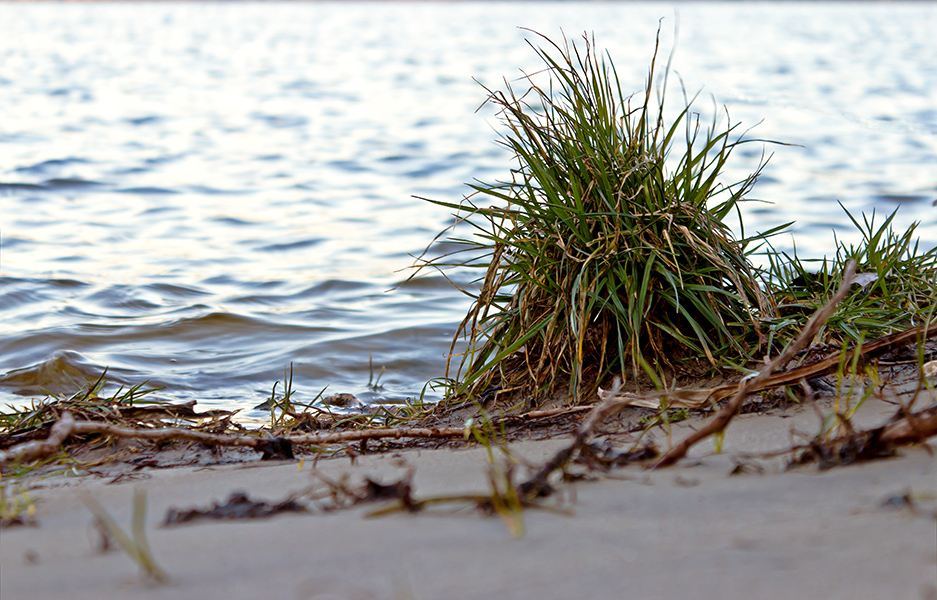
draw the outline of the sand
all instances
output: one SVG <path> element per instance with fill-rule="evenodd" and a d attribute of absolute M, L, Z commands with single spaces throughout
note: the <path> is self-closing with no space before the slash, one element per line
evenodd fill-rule
<path fill-rule="evenodd" d="M 500 519 L 465 508 L 366 518 L 372 504 L 326 514 L 282 515 L 263 520 L 202 522 L 167 528 L 159 526 L 169 508 L 205 507 L 239 489 L 258 499 L 277 501 L 313 482 L 311 460 L 210 467 L 143 470 L 112 485 L 107 478 L 58 476 L 30 483 L 40 526 L 0 530 L 0 596 L 1 600 L 109 598 L 330 599 L 669 599 L 878 598 L 937 599 L 937 458 L 922 447 L 906 449 L 899 457 L 822 471 L 807 466 L 784 472 L 781 461 L 757 460 L 763 471 L 730 475 L 742 452 L 757 452 L 789 446 L 791 427 L 815 433 L 818 417 L 803 407 L 765 415 L 744 415 L 731 425 L 721 455 L 706 441 L 675 468 L 650 472 L 633 465 L 568 487 L 561 495 L 571 515 L 539 510 L 524 511 L 525 535 L 514 538 Z M 317 469 L 330 476 L 370 477 L 391 483 L 405 472 L 402 461 L 414 469 L 415 496 L 486 491 L 487 454 L 481 447 L 465 449 L 411 450 L 398 453 L 319 461 Z M 143 582 L 137 566 L 119 549 L 101 554 L 90 514 L 78 494 L 91 494 L 128 530 L 134 486 L 147 491 L 147 536 L 159 565 L 172 577 L 166 586 Z M 544 460 L 568 439 L 512 443 L 511 452 L 533 462 Z M 882 422 L 894 408 L 870 402 L 862 417 L 868 423 Z M 915 509 L 893 499 L 908 493 L 913 497 Z M 683 423 L 673 429 L 677 439 L 695 424 Z"/>

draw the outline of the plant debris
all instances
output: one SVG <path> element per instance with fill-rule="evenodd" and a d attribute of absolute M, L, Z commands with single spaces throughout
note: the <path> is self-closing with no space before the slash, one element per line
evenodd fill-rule
<path fill-rule="evenodd" d="M 222 504 L 215 502 L 209 508 L 196 508 L 184 509 L 170 508 L 162 524 L 165 527 L 190 523 L 205 520 L 242 520 L 268 518 L 283 513 L 304 513 L 308 512 L 307 508 L 291 497 L 275 504 L 250 499 L 245 491 L 236 491 L 231 493 L 226 503 Z"/>
<path fill-rule="evenodd" d="M 789 463 L 793 466 L 816 463 L 819 469 L 823 470 L 881 458 L 894 457 L 898 453 L 894 447 L 882 441 L 883 428 L 878 428 L 870 431 L 864 431 L 848 436 L 831 440 L 815 439 L 810 441 L 805 448 Z"/>

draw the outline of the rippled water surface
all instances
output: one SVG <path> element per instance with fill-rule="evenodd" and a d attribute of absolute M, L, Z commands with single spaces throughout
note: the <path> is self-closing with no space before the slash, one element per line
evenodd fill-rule
<path fill-rule="evenodd" d="M 0 401 L 11 402 L 99 374 L 105 367 L 116 382 L 164 385 L 162 397 L 198 400 L 201 407 L 243 408 L 249 418 L 291 362 L 299 399 L 310 400 L 321 389 L 392 400 L 418 396 L 426 380 L 443 375 L 449 339 L 469 303 L 439 276 L 397 289 L 413 259 L 450 220 L 447 211 L 412 197 L 458 200 L 472 179 L 491 181 L 508 173 L 510 158 L 494 144 L 498 123 L 487 109 L 475 112 L 485 95 L 473 78 L 489 86 L 537 66 L 520 25 L 553 35 L 590 31 L 611 54 L 627 87 L 641 88 L 660 17 L 667 51 L 679 21 L 675 65 L 691 93 L 702 90 L 699 108 L 708 115 L 716 102 L 757 136 L 795 144 L 767 148 L 775 154 L 754 194 L 773 203 L 746 205 L 746 229 L 762 229 L 796 218 L 793 234 L 776 242 L 805 256 L 829 252 L 834 227 L 842 238 L 853 236 L 839 202 L 855 213 L 899 209 L 901 227 L 919 219 L 924 246 L 937 244 L 937 41 L 937 10 L 928 3 L 807 4 L 523 3 L 317 3 L 0 4 Z M 739 175 L 757 162 L 762 146 L 738 154 Z M 368 392 L 369 354 L 382 377 L 383 390 Z"/>

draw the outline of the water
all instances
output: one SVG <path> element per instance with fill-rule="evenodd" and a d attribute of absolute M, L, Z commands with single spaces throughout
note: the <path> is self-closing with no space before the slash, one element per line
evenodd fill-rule
<path fill-rule="evenodd" d="M 488 109 L 475 112 L 485 95 L 473 78 L 491 87 L 538 66 L 517 25 L 548 33 L 593 31 L 600 46 L 608 49 L 628 86 L 641 89 L 659 19 L 663 17 L 663 48 L 671 48 L 675 21 L 680 22 L 675 65 L 691 93 L 702 89 L 699 109 L 708 115 L 715 101 L 757 136 L 799 145 L 768 147 L 775 154 L 753 196 L 775 202 L 745 207 L 749 232 L 796 218 L 795 235 L 775 242 L 804 256 L 829 253 L 835 228 L 842 239 L 854 236 L 838 201 L 854 213 L 899 210 L 899 227 L 919 219 L 924 246 L 937 244 L 937 61 L 937 9 L 928 3 L 804 4 L 526 3 L 0 4 L 0 375 L 0 401 L 14 402 L 103 372 L 118 383 L 164 385 L 160 398 L 199 401 L 199 407 L 240 408 L 247 419 L 265 416 L 253 410 L 292 362 L 298 400 L 310 400 L 323 388 L 377 401 L 417 397 L 429 379 L 443 375 L 450 337 L 469 304 L 438 275 L 398 289 L 413 259 L 451 219 L 447 211 L 412 197 L 459 200 L 471 179 L 491 181 L 506 174 L 510 158 L 494 144 L 497 121 Z M 738 155 L 738 174 L 755 165 L 763 147 L 753 144 Z M 370 354 L 376 375 L 384 368 L 380 390 L 368 390 Z"/>

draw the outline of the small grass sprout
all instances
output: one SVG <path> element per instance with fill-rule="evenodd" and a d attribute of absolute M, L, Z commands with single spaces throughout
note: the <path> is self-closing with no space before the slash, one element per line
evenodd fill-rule
<path fill-rule="evenodd" d="M 135 488 L 133 494 L 133 508 L 131 524 L 131 535 L 127 534 L 116 522 L 98 501 L 88 494 L 82 494 L 81 500 L 93 515 L 104 531 L 140 568 L 143 575 L 153 582 L 162 584 L 169 582 L 169 576 L 159 566 L 156 562 L 146 537 L 145 525 L 146 515 L 146 494 L 141 488 Z"/>
<path fill-rule="evenodd" d="M 2 480 L 2 473 L 0 473 L 0 528 L 18 525 L 35 525 L 36 503 L 35 499 L 30 496 L 24 487 Z"/>
<path fill-rule="evenodd" d="M 371 391 L 376 392 L 381 390 L 385 387 L 380 382 L 381 377 L 383 376 L 386 370 L 386 367 L 382 367 L 380 373 L 378 373 L 376 379 L 374 375 L 373 358 L 371 353 L 369 353 L 369 380 L 366 387 Z"/>

